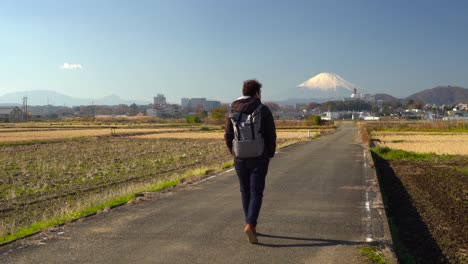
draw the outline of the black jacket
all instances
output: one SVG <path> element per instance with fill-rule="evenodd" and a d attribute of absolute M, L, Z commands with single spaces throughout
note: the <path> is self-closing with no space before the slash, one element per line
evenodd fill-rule
<path fill-rule="evenodd" d="M 265 145 L 265 149 L 262 157 L 268 158 L 272 158 L 275 154 L 276 148 L 276 130 L 274 121 L 273 116 L 269 108 L 264 105 L 261 109 L 261 133 L 264 139 Z M 257 107 L 261 103 L 260 99 L 251 97 L 235 100 L 231 105 L 231 111 L 240 113 L 251 114 Z M 231 121 L 229 116 L 226 121 L 224 138 L 227 146 L 231 154 L 232 150 L 234 135 L 234 129 Z"/>

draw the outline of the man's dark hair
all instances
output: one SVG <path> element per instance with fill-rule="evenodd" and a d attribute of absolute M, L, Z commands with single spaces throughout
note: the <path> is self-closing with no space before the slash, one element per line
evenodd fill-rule
<path fill-rule="evenodd" d="M 244 96 L 253 96 L 258 93 L 260 93 L 260 89 L 262 86 L 263 85 L 256 80 L 254 79 L 250 79 L 252 80 L 248 80 L 244 81 L 243 88 L 243 90 L 242 91 Z"/>

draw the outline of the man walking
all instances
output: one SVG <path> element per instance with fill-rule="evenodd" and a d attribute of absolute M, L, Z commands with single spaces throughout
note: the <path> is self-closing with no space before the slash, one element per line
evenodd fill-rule
<path fill-rule="evenodd" d="M 235 168 L 239 179 L 242 202 L 246 224 L 244 232 L 247 236 L 250 243 L 254 244 L 258 243 L 256 228 L 257 221 L 262 203 L 263 193 L 265 185 L 265 179 L 268 170 L 269 160 L 274 156 L 276 148 L 276 130 L 272 113 L 269 108 L 261 103 L 261 90 L 262 84 L 255 80 L 246 80 L 243 85 L 243 96 L 232 102 L 230 116 L 227 118 L 224 137 L 228 148 L 231 154 L 235 157 L 234 162 Z"/>

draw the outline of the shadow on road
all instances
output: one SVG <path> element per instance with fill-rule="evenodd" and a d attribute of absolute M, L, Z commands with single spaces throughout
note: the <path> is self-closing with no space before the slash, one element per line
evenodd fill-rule
<path fill-rule="evenodd" d="M 363 242 L 348 241 L 340 240 L 323 239 L 313 238 L 290 237 L 286 236 L 273 235 L 258 233 L 257 237 L 261 237 L 272 238 L 289 240 L 302 241 L 308 241 L 309 243 L 284 244 L 275 244 L 263 243 L 259 242 L 257 245 L 275 248 L 296 247 L 314 247 L 325 246 L 348 245 L 361 245 L 365 243 Z"/>

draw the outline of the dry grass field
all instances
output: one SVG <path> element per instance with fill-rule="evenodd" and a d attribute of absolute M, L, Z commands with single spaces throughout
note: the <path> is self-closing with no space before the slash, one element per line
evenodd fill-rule
<path fill-rule="evenodd" d="M 378 141 L 378 146 L 420 153 L 433 153 L 441 155 L 443 154 L 458 155 L 468 155 L 468 133 L 446 132 L 447 133 L 439 132 L 399 132 L 379 131 L 375 131 L 371 133 L 371 138 Z"/>
<path fill-rule="evenodd" d="M 142 138 L 146 139 L 153 138 L 170 138 L 189 139 L 193 138 L 200 139 L 223 139 L 225 133 L 221 131 L 208 132 L 198 131 L 190 131 L 192 132 L 176 133 L 166 133 L 150 134 L 135 136 L 131 136 L 134 138 Z M 301 139 L 306 140 L 309 136 L 308 131 L 277 131 L 277 139 Z M 310 137 L 314 137 L 320 134 L 320 131 L 310 131 Z"/>
<path fill-rule="evenodd" d="M 52 218 L 62 218 L 66 214 L 73 214 L 90 200 L 103 202 L 103 195 L 109 199 L 129 195 L 126 191 L 134 191 L 133 185 L 137 185 L 143 188 L 147 185 L 179 179 L 185 172 L 199 168 L 220 166 L 231 158 L 222 140 L 190 139 L 131 139 L 123 137 L 106 137 L 85 141 L 68 141 L 43 144 L 0 146 L 0 237 L 13 234 L 21 228 Z"/>
<path fill-rule="evenodd" d="M 6 128 L 0 129 L 0 143 L 26 141 L 41 141 L 80 138 L 85 137 L 110 136 L 130 136 L 133 138 L 173 138 L 188 139 L 192 138 L 203 139 L 222 139 L 224 134 L 222 130 L 208 131 L 200 131 L 200 128 L 182 127 L 177 128 L 117 128 L 113 129 L 109 128 L 87 129 L 51 128 L 47 129 L 43 128 Z M 320 130 L 307 130 L 301 129 L 293 130 L 290 129 L 286 130 L 278 130 L 277 134 L 279 139 L 307 139 L 309 136 L 314 137 L 320 134 Z"/>
<path fill-rule="evenodd" d="M 155 128 L 141 129 L 137 128 L 133 129 L 119 128 L 113 130 L 109 128 L 104 128 L 100 129 L 73 129 L 39 130 L 26 129 L 26 131 L 19 131 L 9 132 L 10 129 L 0 131 L 0 142 L 34 141 L 65 139 L 84 137 L 108 136 L 111 135 L 127 135 L 145 133 L 166 133 L 170 132 L 175 133 L 183 132 L 189 130 L 189 128 Z"/>

